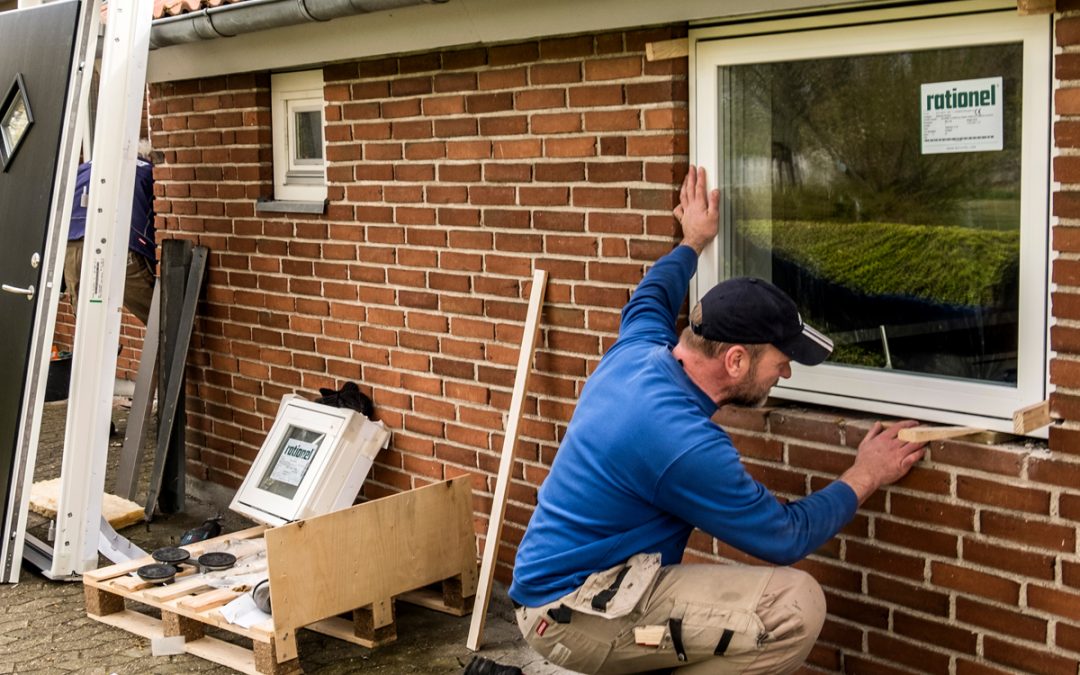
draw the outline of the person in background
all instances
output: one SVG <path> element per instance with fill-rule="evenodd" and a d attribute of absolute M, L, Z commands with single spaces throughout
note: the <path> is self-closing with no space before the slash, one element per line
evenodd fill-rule
<path fill-rule="evenodd" d="M 153 167 L 149 158 L 150 149 L 149 142 L 143 139 L 139 144 L 134 185 L 123 306 L 145 325 L 148 319 L 155 280 L 156 252 L 153 200 Z M 78 296 L 86 225 L 86 216 L 90 184 L 91 162 L 85 162 L 78 167 L 75 187 L 74 202 L 69 230 L 67 251 L 64 266 L 65 283 L 70 294 L 73 313 L 77 311 Z"/>
<path fill-rule="evenodd" d="M 690 166 L 674 215 L 682 226 L 683 242 L 650 269 L 622 312 L 619 337 L 587 381 L 549 473 L 540 488 L 537 505 L 517 553 L 509 594 L 516 607 L 517 624 L 529 645 L 557 665 L 583 673 L 631 673 L 665 669 L 688 674 L 790 674 L 804 662 L 822 627 L 826 611 L 823 591 L 810 574 L 788 567 L 818 549 L 853 519 L 857 508 L 878 488 L 902 478 L 923 455 L 923 444 L 899 441 L 897 432 L 916 423 L 910 420 L 884 427 L 877 422 L 860 444 L 851 467 L 835 481 L 812 494 L 789 502 L 778 499 L 746 471 L 729 435 L 711 420 L 720 405 L 760 406 L 779 379 L 791 377 L 791 361 L 814 366 L 829 357 L 833 342 L 803 322 L 792 299 L 765 280 L 745 277 L 726 280 L 709 290 L 690 314 L 688 326 L 677 334 L 676 321 L 702 250 L 718 233 L 719 192 L 707 192 L 705 170 Z M 681 564 L 685 548 L 694 528 L 773 565 Z"/>

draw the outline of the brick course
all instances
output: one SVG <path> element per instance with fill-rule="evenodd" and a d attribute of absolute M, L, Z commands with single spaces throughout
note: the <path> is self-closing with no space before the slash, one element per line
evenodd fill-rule
<path fill-rule="evenodd" d="M 255 213 L 253 199 L 272 197 L 268 76 L 162 83 L 151 88 L 153 144 L 167 155 L 159 176 L 161 236 L 183 237 L 212 246 L 210 286 L 200 308 L 188 377 L 191 474 L 227 485 L 238 485 L 271 423 L 280 395 L 355 380 L 373 397 L 394 438 L 365 483 L 364 497 L 374 498 L 468 472 L 475 481 L 478 536 L 484 535 L 533 268 L 547 269 L 551 276 L 513 481 L 498 576 L 507 581 L 515 550 L 585 379 L 615 338 L 619 311 L 647 267 L 679 238 L 671 201 L 689 157 L 686 60 L 649 64 L 644 59 L 644 42 L 686 35 L 680 27 L 562 38 L 332 65 L 324 68 L 330 208 L 324 216 Z M 1054 163 L 1061 190 L 1054 197 L 1055 290 L 1053 294 L 1054 408 L 1067 419 L 1052 430 L 1050 443 L 934 442 L 925 461 L 905 480 L 873 497 L 841 534 L 799 565 L 822 581 L 831 615 L 806 669 L 813 672 L 908 673 L 1076 672 L 1080 656 L 1080 565 L 1075 531 L 1080 505 L 1080 275 L 1074 255 L 1080 251 L 1080 167 L 1066 151 Z M 743 450 L 748 470 L 783 498 L 797 498 L 825 485 L 847 466 L 870 422 L 865 414 L 787 406 L 754 410 L 724 408 L 716 417 Z M 1080 88 L 1059 87 L 1055 137 L 1061 149 L 1080 145 Z M 692 536 L 687 562 L 754 561 L 699 532 Z M 1080 15 L 1058 23 L 1061 77 L 1078 71 Z M 214 121 L 194 134 L 192 110 Z"/>

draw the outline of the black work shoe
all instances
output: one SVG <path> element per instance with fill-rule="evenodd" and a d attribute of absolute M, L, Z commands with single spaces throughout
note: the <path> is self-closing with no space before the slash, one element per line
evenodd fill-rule
<path fill-rule="evenodd" d="M 477 656 L 474 656 L 472 660 L 464 670 L 462 675 L 523 675 L 523 671 L 519 667 L 499 664 L 489 659 Z"/>

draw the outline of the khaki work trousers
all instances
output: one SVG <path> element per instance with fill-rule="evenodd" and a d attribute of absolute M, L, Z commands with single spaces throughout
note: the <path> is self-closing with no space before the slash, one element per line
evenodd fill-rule
<path fill-rule="evenodd" d="M 561 600 L 538 608 L 519 607 L 516 612 L 518 626 L 530 646 L 555 664 L 582 673 L 635 673 L 675 668 L 677 675 L 722 675 L 779 674 L 795 672 L 805 660 L 817 638 L 825 618 L 825 597 L 819 585 L 809 574 L 791 568 L 736 565 L 675 565 L 664 567 L 632 611 L 620 618 L 608 618 L 568 609 Z M 677 619 L 678 640 L 673 641 L 671 619 Z M 676 650 L 680 645 L 686 660 L 680 660 Z"/>
<path fill-rule="evenodd" d="M 155 280 L 153 265 L 146 257 L 128 249 L 123 302 L 123 306 L 145 325 L 149 316 Z M 64 275 L 70 296 L 73 313 L 77 313 L 77 301 L 82 263 L 83 239 L 68 242 L 64 266 Z"/>

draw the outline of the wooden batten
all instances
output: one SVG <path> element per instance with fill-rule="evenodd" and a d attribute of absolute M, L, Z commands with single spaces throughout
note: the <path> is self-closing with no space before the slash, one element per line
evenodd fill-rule
<path fill-rule="evenodd" d="M 646 43 L 646 61 L 654 61 L 687 57 L 689 53 L 689 40 L 686 38 Z"/>
<path fill-rule="evenodd" d="M 1017 434 L 1027 434 L 1050 424 L 1051 420 L 1048 401 L 1041 402 L 1018 410 L 1013 413 L 1013 431 Z"/>
<path fill-rule="evenodd" d="M 960 437 L 983 432 L 983 429 L 963 426 L 920 426 L 901 429 L 898 434 L 899 440 L 910 442 L 925 442 Z"/>
<path fill-rule="evenodd" d="M 1049 14 L 1056 11 L 1056 0 L 1018 0 L 1017 6 L 1018 14 L 1022 15 L 1036 15 Z"/>

